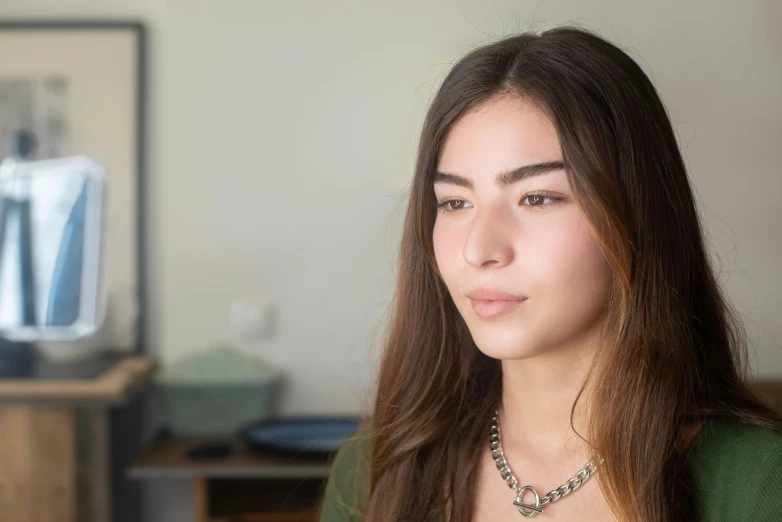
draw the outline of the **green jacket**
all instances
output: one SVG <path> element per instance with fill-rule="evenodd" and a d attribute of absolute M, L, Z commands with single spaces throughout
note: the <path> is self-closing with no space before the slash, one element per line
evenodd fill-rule
<path fill-rule="evenodd" d="M 735 521 L 760 522 L 782 522 L 782 433 L 730 419 L 711 419 L 702 426 L 686 451 L 686 462 L 703 516 L 701 522 Z M 369 439 L 348 441 L 339 451 L 333 460 L 331 473 L 326 485 L 321 511 L 320 522 L 360 522 L 362 507 L 368 495 L 368 468 L 371 451 Z"/>

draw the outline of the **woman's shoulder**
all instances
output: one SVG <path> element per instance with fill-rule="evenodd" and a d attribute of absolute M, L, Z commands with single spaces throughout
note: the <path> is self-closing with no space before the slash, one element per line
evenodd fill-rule
<path fill-rule="evenodd" d="M 320 509 L 320 522 L 356 522 L 363 519 L 362 510 L 368 496 L 369 476 L 369 469 L 372 447 L 370 426 L 365 422 L 340 448 L 331 461 L 331 467 Z"/>
<path fill-rule="evenodd" d="M 779 514 L 782 509 L 782 497 L 778 494 L 782 487 L 782 476 L 779 472 L 782 467 L 782 432 L 731 418 L 715 418 L 706 422 L 697 433 L 686 454 L 686 462 L 693 486 L 701 507 L 703 521 L 730 519 L 766 521 L 779 520 Z"/>
<path fill-rule="evenodd" d="M 782 432 L 746 422 L 736 418 L 712 418 L 704 424 L 695 436 L 687 453 L 687 460 L 697 470 L 699 466 L 722 466 L 729 465 L 733 467 L 740 463 L 749 464 L 750 459 L 753 463 L 752 466 L 747 466 L 747 470 L 754 469 L 767 463 L 776 464 L 782 457 Z"/>

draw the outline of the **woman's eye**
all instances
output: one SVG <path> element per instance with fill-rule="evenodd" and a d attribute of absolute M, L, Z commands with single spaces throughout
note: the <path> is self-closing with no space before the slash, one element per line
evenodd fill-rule
<path fill-rule="evenodd" d="M 446 212 L 456 212 L 464 208 L 465 208 L 466 201 L 457 199 L 451 199 L 438 202 L 437 209 L 441 209 Z"/>
<path fill-rule="evenodd" d="M 543 207 L 548 206 L 561 200 L 561 198 L 554 197 L 547 194 L 539 193 L 533 194 L 528 194 L 524 196 L 521 200 L 523 203 L 525 200 L 529 202 L 525 206 L 536 207 Z"/>

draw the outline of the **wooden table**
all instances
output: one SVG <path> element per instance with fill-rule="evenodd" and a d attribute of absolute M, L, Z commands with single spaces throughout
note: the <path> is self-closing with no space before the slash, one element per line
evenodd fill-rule
<path fill-rule="evenodd" d="M 106 522 L 112 519 L 110 458 L 108 415 L 109 408 L 122 406 L 150 380 L 155 367 L 154 361 L 146 357 L 127 357 L 120 359 L 98 377 L 74 380 L 0 379 L 0 522 Z"/>
<path fill-rule="evenodd" d="M 196 521 L 201 522 L 315 522 L 318 518 L 318 509 L 330 467 L 328 462 L 267 456 L 248 448 L 238 439 L 220 439 L 229 441 L 234 449 L 229 457 L 207 460 L 192 460 L 187 457 L 187 451 L 205 443 L 215 442 L 214 439 L 184 439 L 171 436 L 162 431 L 158 434 L 128 471 L 129 477 L 140 479 L 179 479 L 192 481 L 194 490 Z"/>

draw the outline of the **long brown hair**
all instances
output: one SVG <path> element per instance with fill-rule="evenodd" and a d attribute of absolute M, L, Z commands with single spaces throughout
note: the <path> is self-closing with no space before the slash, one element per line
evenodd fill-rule
<path fill-rule="evenodd" d="M 397 287 L 381 362 L 370 433 L 373 448 L 369 471 L 369 496 L 363 512 L 367 522 L 423 521 L 449 504 L 452 522 L 469 522 L 473 512 L 479 454 L 488 450 L 488 424 L 502 392 L 501 362 L 483 354 L 476 346 L 438 271 L 431 242 L 436 212 L 432 182 L 442 142 L 460 116 L 497 96 L 514 95 L 529 99 L 549 115 L 557 131 L 572 190 L 610 264 L 614 276 L 600 348 L 584 386 L 593 379 L 595 394 L 588 440 L 605 460 L 598 473 L 600 486 L 615 516 L 622 521 L 660 522 L 693 520 L 692 501 L 684 492 L 684 454 L 679 442 L 683 425 L 713 416 L 731 417 L 782 431 L 782 418 L 763 405 L 746 386 L 749 364 L 741 322 L 722 294 L 709 261 L 686 169 L 664 106 L 648 77 L 625 52 L 587 29 L 560 26 L 539 34 L 523 33 L 474 49 L 453 66 L 430 105 L 422 131 L 401 244 Z"/>

